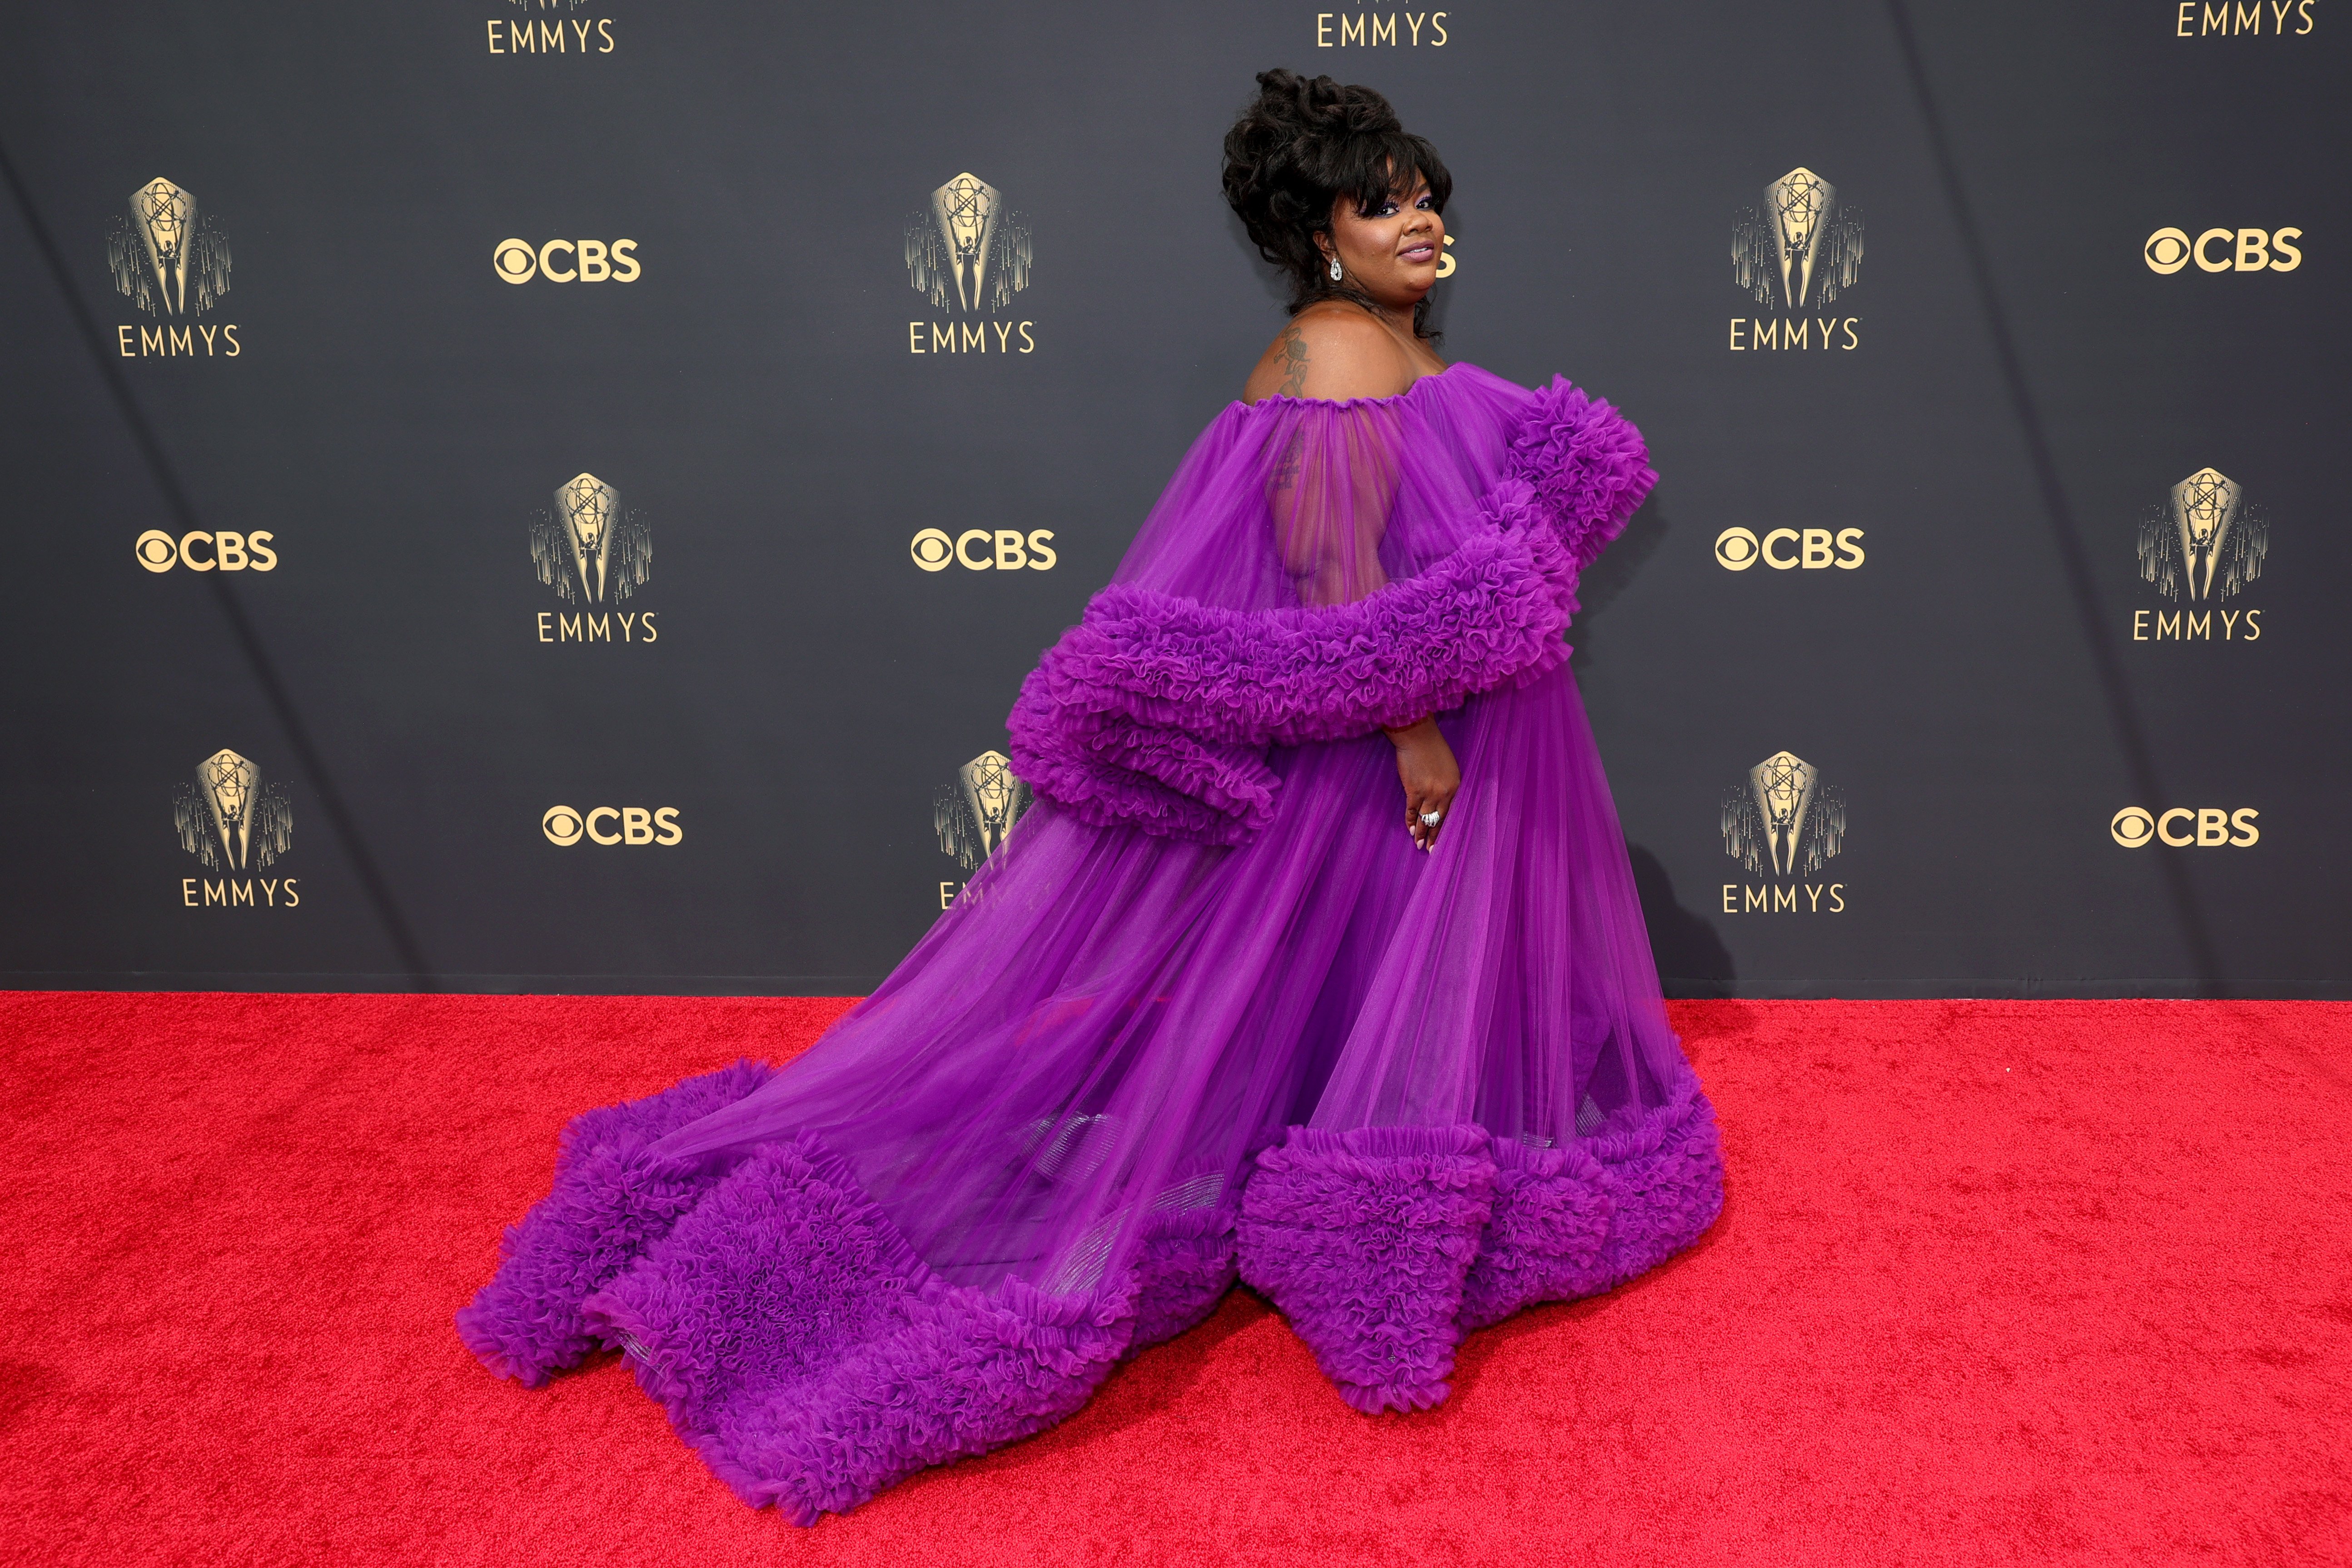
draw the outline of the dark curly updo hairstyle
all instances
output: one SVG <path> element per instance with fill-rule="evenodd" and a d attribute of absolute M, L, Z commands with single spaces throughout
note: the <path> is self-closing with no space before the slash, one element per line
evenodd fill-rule
<path fill-rule="evenodd" d="M 1451 177 L 1430 142 L 1405 132 L 1385 97 L 1369 87 L 1340 84 L 1327 75 L 1310 79 L 1279 68 L 1257 75 L 1258 96 L 1225 136 L 1222 182 L 1224 194 L 1261 255 L 1290 276 L 1293 314 L 1321 299 L 1344 298 L 1373 302 L 1349 281 L 1332 282 L 1313 236 L 1328 228 L 1334 203 L 1344 195 L 1368 215 L 1412 183 L 1415 171 L 1426 180 L 1435 209 L 1442 214 L 1451 194 Z M 1426 338 L 1427 298 L 1414 310 L 1414 331 Z"/>

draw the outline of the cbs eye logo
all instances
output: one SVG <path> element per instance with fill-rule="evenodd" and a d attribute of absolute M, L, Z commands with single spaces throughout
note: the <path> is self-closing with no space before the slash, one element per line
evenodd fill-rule
<path fill-rule="evenodd" d="M 134 542 L 135 559 L 150 573 L 162 574 L 182 565 L 193 572 L 273 571 L 279 558 L 268 546 L 275 534 L 263 530 L 247 534 L 227 531 L 193 531 L 175 539 L 162 531 L 151 530 L 140 534 Z"/>
<path fill-rule="evenodd" d="M 552 845 L 569 847 L 585 839 L 601 846 L 677 845 L 682 838 L 678 808 L 594 807 L 583 813 L 560 804 L 548 809 L 542 816 L 542 832 Z"/>
<path fill-rule="evenodd" d="M 2258 228 L 2210 228 L 2192 240 L 2183 229 L 2167 226 L 2153 233 L 2143 246 L 2143 258 L 2151 271 L 2167 276 L 2180 272 L 2192 261 L 2206 273 L 2295 270 L 2303 261 L 2302 251 L 2290 242 L 2304 237 L 2300 227 L 2284 227 L 2267 232 Z"/>
<path fill-rule="evenodd" d="M 1865 531 L 1858 527 L 1833 531 L 1824 529 L 1774 529 L 1759 536 L 1745 527 L 1735 527 L 1719 533 L 1714 545 L 1716 560 L 1726 571 L 1744 572 L 1760 561 L 1775 570 L 1838 568 L 1851 571 L 1863 565 L 1866 557 L 1860 542 Z"/>
<path fill-rule="evenodd" d="M 1025 536 L 1014 530 L 968 530 L 953 537 L 940 529 L 929 528 L 913 536 L 909 552 L 914 563 L 928 574 L 944 571 L 952 563 L 972 571 L 1052 570 L 1058 563 L 1058 554 L 1048 544 L 1055 535 L 1050 531 L 1034 531 Z M 979 554 L 971 552 L 975 542 L 982 547 Z"/>
<path fill-rule="evenodd" d="M 502 240 L 494 250 L 494 268 L 500 279 L 510 284 L 522 285 L 536 277 L 557 282 L 635 281 L 641 276 L 641 265 L 633 253 L 637 242 L 627 238 L 614 241 L 551 239 L 535 248 L 519 238 Z"/>
<path fill-rule="evenodd" d="M 2254 822 L 2260 811 L 2248 807 L 2231 811 L 2216 808 L 2175 808 L 2158 814 L 2137 807 L 2127 807 L 2116 813 L 2111 821 L 2111 836 L 2122 847 L 2137 848 L 2158 841 L 2170 847 L 2251 847 L 2259 841 L 2260 832 Z"/>

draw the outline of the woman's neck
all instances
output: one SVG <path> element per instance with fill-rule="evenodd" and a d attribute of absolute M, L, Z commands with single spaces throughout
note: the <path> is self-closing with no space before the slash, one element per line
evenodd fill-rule
<path fill-rule="evenodd" d="M 1334 291 L 1328 298 L 1355 305 L 1372 316 L 1408 343 L 1419 342 L 1415 319 L 1418 301 L 1399 306 L 1392 306 L 1370 296 L 1350 291 Z"/>

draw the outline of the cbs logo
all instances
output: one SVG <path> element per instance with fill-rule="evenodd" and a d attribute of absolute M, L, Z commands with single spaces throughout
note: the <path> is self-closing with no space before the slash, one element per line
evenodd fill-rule
<path fill-rule="evenodd" d="M 550 807 L 542 816 L 542 831 L 549 841 L 560 847 L 572 847 L 585 838 L 598 845 L 677 845 L 682 838 L 677 808 L 596 807 L 583 813 L 566 805 Z"/>
<path fill-rule="evenodd" d="M 2181 271 L 2192 259 L 2200 269 L 2208 273 L 2269 270 L 2285 272 L 2296 269 L 2304 259 L 2301 250 L 2289 242 L 2303 237 L 2303 229 L 2286 226 L 2268 233 L 2258 228 L 2210 228 L 2192 240 L 2183 229 L 2168 226 L 2154 232 L 2144 244 L 2143 258 L 2152 271 L 2167 276 Z"/>
<path fill-rule="evenodd" d="M 2117 845 L 2136 848 L 2158 840 L 2170 847 L 2248 847 L 2259 842 L 2260 834 L 2254 821 L 2260 813 L 2252 807 L 2231 812 L 2217 808 L 2174 808 L 2156 815 L 2138 807 L 2127 807 L 2116 813 L 2111 821 L 2111 834 Z"/>
<path fill-rule="evenodd" d="M 638 279 L 642 267 L 633 253 L 637 242 L 627 238 L 614 241 L 552 239 L 535 248 L 517 237 L 500 241 L 494 251 L 494 268 L 500 279 L 511 284 L 524 284 L 536 276 L 556 282 L 611 280 L 627 282 Z"/>
<path fill-rule="evenodd" d="M 230 531 L 193 531 L 175 541 L 169 533 L 152 529 L 139 535 L 133 546 L 138 563 L 152 573 L 162 574 L 182 564 L 194 572 L 256 570 L 268 573 L 278 563 L 278 553 L 267 547 L 275 535 L 266 531 L 245 534 Z"/>
<path fill-rule="evenodd" d="M 952 561 L 970 570 L 1051 570 L 1057 564 L 1058 555 L 1048 544 L 1055 536 L 1051 531 L 1034 531 L 1025 536 L 1014 530 L 970 530 L 953 537 L 933 527 L 918 532 L 910 542 L 910 554 L 914 563 L 929 574 L 944 570 Z M 984 548 L 977 556 L 970 551 L 975 541 Z"/>
<path fill-rule="evenodd" d="M 1832 532 L 1827 529 L 1774 529 L 1759 537 L 1746 527 L 1735 527 L 1720 532 L 1715 542 L 1715 556 L 1721 567 L 1735 572 L 1748 570 L 1759 560 L 1775 570 L 1837 568 L 1850 570 L 1860 567 L 1866 558 L 1860 543 L 1865 531 L 1854 527 Z"/>

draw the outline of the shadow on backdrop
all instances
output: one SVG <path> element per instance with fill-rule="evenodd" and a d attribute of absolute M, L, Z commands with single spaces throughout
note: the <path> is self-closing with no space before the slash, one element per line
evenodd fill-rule
<path fill-rule="evenodd" d="M 1630 585 L 1664 544 L 1673 526 L 1654 490 L 1628 521 L 1622 532 L 1577 580 L 1575 591 L 1579 607 L 1569 634 L 1571 642 L 1580 641 L 1580 636 Z"/>
<path fill-rule="evenodd" d="M 416 990 L 433 990 L 430 973 L 413 929 L 362 834 L 335 776 L 313 740 L 309 724 L 250 617 L 235 594 L 216 574 L 207 579 L 208 589 L 275 720 L 287 740 L 386 936 L 399 970 Z M 0 144 L 0 171 L 32 242 L 50 270 L 60 299 L 86 344 L 125 427 L 175 522 L 174 533 L 183 535 L 204 527 L 156 433 L 144 416 L 116 358 L 105 352 L 106 337 L 73 282 L 72 272 L 34 204 L 29 189 L 5 144 Z"/>
<path fill-rule="evenodd" d="M 1679 905 L 1669 875 L 1656 856 L 1642 846 L 1628 844 L 1629 857 L 1662 986 L 1667 997 L 1721 998 L 1736 994 L 1736 969 L 1731 952 L 1711 924 L 1697 912 Z"/>
<path fill-rule="evenodd" d="M 1969 201 L 1905 0 L 1886 0 L 1890 22 L 1909 79 L 1932 154 L 1964 251 L 2005 390 L 2027 449 L 2044 512 L 2132 785 L 2143 801 L 2171 797 L 2159 783 L 2157 765 L 2118 658 L 2103 629 L 2108 625 L 2086 551 L 1997 288 L 1982 230 Z M 2159 863 L 2199 994 L 2220 995 L 2226 990 L 2214 946 L 2183 861 L 2176 856 Z"/>

